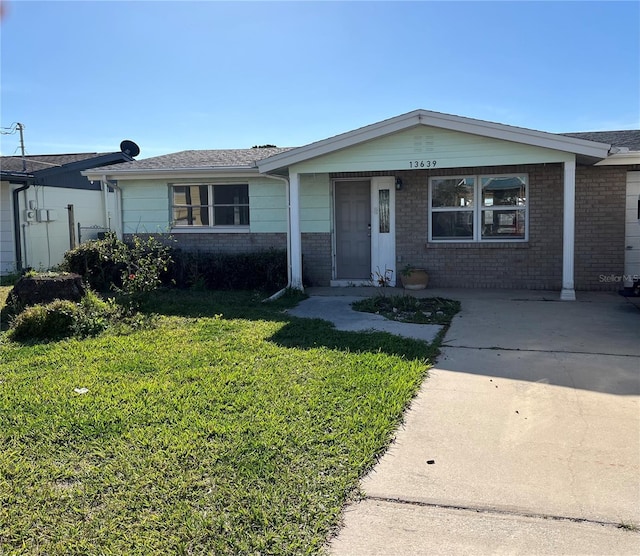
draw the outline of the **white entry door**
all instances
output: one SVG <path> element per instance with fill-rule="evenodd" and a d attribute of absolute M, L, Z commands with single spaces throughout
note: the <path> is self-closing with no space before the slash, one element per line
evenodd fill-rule
<path fill-rule="evenodd" d="M 395 216 L 395 179 L 392 175 L 382 177 L 373 177 L 371 183 L 372 230 L 371 228 L 372 276 L 375 285 L 382 285 L 381 280 L 386 280 L 386 285 L 395 287 L 397 278 L 396 273 Z"/>
<path fill-rule="evenodd" d="M 626 203 L 625 264 L 625 271 L 624 284 L 627 288 L 633 285 L 633 280 L 640 280 L 640 172 L 627 172 L 627 179 Z"/>

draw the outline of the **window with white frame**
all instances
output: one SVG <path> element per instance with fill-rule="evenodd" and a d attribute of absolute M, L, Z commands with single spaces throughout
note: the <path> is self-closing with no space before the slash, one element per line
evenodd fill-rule
<path fill-rule="evenodd" d="M 462 241 L 521 241 L 527 239 L 527 197 L 528 179 L 527 175 L 482 175 L 430 178 L 429 187 L 429 210 L 430 216 L 429 241 L 441 242 Z"/>
<path fill-rule="evenodd" d="M 172 210 L 172 221 L 174 227 L 218 227 L 249 226 L 249 205 L 248 184 L 177 184 L 171 186 Z"/>

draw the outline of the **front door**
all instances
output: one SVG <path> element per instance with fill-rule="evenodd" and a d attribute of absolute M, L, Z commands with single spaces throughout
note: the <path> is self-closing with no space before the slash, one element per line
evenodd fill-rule
<path fill-rule="evenodd" d="M 338 181 L 334 182 L 335 203 L 336 279 L 341 280 L 369 280 L 371 276 L 371 187 L 369 179 L 360 181 Z"/>
<path fill-rule="evenodd" d="M 628 287 L 632 286 L 634 281 L 640 279 L 640 172 L 627 172 L 626 214 L 625 255 L 625 268 L 624 285 Z"/>

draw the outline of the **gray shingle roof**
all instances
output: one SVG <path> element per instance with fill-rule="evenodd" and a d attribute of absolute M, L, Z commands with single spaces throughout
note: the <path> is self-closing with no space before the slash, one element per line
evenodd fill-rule
<path fill-rule="evenodd" d="M 168 170 L 222 168 L 255 168 L 258 161 L 290 150 L 296 147 L 276 148 L 266 148 L 234 149 L 202 150 L 187 150 L 135 161 L 118 164 L 110 166 L 110 171 L 129 170 Z M 635 150 L 640 150 L 640 130 L 628 130 L 626 131 L 596 132 L 564 133 L 558 135 L 563 135 L 610 144 Z"/>
<path fill-rule="evenodd" d="M 223 167 L 255 168 L 257 161 L 291 149 L 292 148 L 268 148 L 233 149 L 215 150 L 188 150 L 130 162 L 123 163 L 111 166 L 109 170 L 141 170 L 150 169 L 166 170 Z"/>
<path fill-rule="evenodd" d="M 566 136 L 609 144 L 616 147 L 625 147 L 633 151 L 640 151 L 640 130 L 621 130 L 619 131 L 578 132 L 567 133 L 559 134 Z"/>
<path fill-rule="evenodd" d="M 97 153 L 92 153 L 57 154 L 53 155 L 28 155 L 25 157 L 26 165 L 26 171 L 31 172 L 48 169 L 101 156 L 108 153 Z M 23 167 L 22 158 L 19 156 L 2 156 L 0 159 L 0 170 L 7 172 L 23 172 Z"/>

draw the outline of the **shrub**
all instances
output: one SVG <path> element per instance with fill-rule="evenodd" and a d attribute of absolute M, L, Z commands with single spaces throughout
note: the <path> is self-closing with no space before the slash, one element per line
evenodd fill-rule
<path fill-rule="evenodd" d="M 113 232 L 109 232 L 104 239 L 87 242 L 65 254 L 64 270 L 82 275 L 93 289 L 100 291 L 114 290 L 132 299 L 156 289 L 162 285 L 176 285 L 183 288 L 222 290 L 243 290 L 256 289 L 274 292 L 287 284 L 287 258 L 285 250 L 273 250 L 249 253 L 191 253 L 174 249 L 153 236 L 146 238 L 135 236 L 128 242 L 119 241 Z"/>
<path fill-rule="evenodd" d="M 89 291 L 78 304 L 68 300 L 56 300 L 47 304 L 34 305 L 26 308 L 12 320 L 8 336 L 12 340 L 16 341 L 39 340 L 55 340 L 73 336 L 78 337 L 84 337 L 99 334 L 120 317 L 122 311 L 112 300 L 104 301 L 93 292 Z"/>
<path fill-rule="evenodd" d="M 73 335 L 74 331 L 73 326 L 79 309 L 76 303 L 66 300 L 58 300 L 45 305 L 35 305 L 26 308 L 13 319 L 8 335 L 10 339 L 17 341 L 32 340 L 47 340 L 64 338 Z"/>
<path fill-rule="evenodd" d="M 170 268 L 170 277 L 173 282 L 180 287 L 191 287 L 197 289 L 205 288 L 215 290 L 250 290 L 255 289 L 269 291 L 276 291 L 287 285 L 287 259 L 286 252 L 281 250 L 271 250 L 262 252 L 232 254 L 190 253 L 175 251 L 173 257 L 174 263 Z"/>
<path fill-rule="evenodd" d="M 83 337 L 96 335 L 107 329 L 111 324 L 121 318 L 123 314 L 122 309 L 117 305 L 113 299 L 105 301 L 92 291 L 88 291 L 78 305 L 79 310 L 73 325 L 73 335 Z"/>
<path fill-rule="evenodd" d="M 125 243 L 118 240 L 112 253 L 113 260 L 121 265 L 120 286 L 114 285 L 116 291 L 130 297 L 135 297 L 156 290 L 162 283 L 161 275 L 168 272 L 169 265 L 173 263 L 171 247 L 165 245 L 151 235 L 145 239 L 134 235 L 130 243 Z"/>
<path fill-rule="evenodd" d="M 123 242 L 112 232 L 107 232 L 104 239 L 89 241 L 65 253 L 64 269 L 83 275 L 93 289 L 100 291 L 114 290 L 126 296 L 132 297 L 155 290 L 162 283 L 161 276 L 167 273 L 171 260 L 172 249 L 152 236 L 145 239 L 135 235 L 130 242 Z"/>
<path fill-rule="evenodd" d="M 107 233 L 104 239 L 89 241 L 80 245 L 64 254 L 64 261 L 61 266 L 64 270 L 82 275 L 93 290 L 100 291 L 108 291 L 113 284 L 120 285 L 122 272 L 124 268 L 123 264 L 115 260 L 113 254 L 120 242 L 114 233 Z"/>

